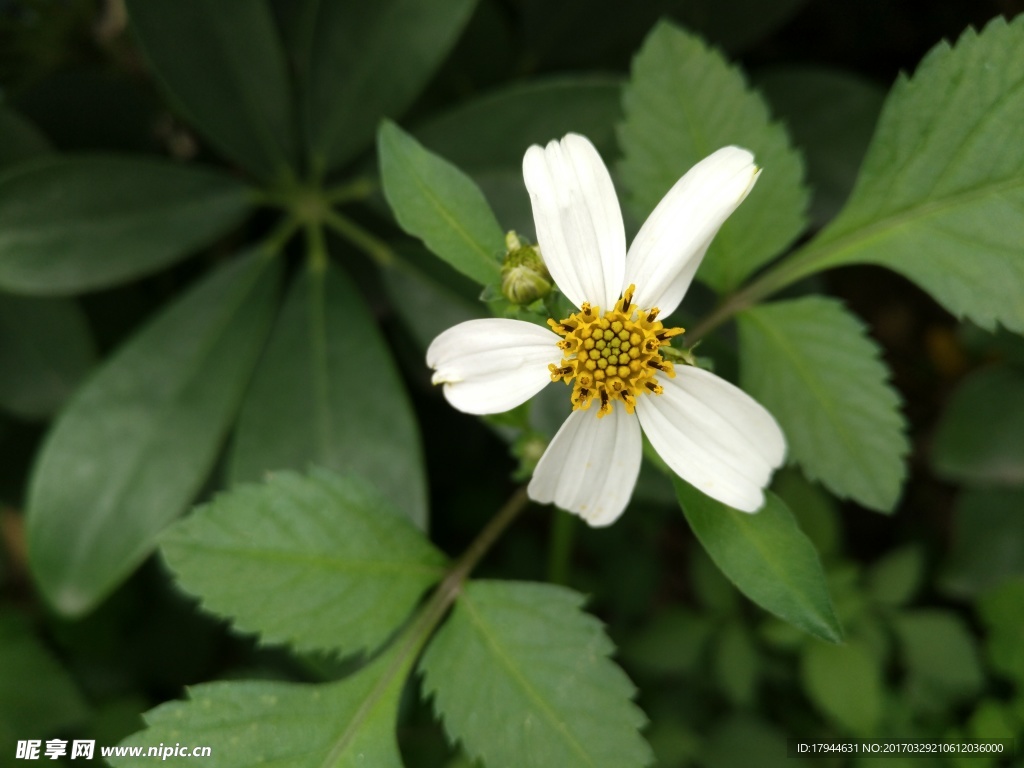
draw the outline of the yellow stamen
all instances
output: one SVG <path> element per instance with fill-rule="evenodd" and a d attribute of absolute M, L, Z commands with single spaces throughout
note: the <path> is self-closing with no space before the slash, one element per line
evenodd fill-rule
<path fill-rule="evenodd" d="M 563 320 L 548 319 L 548 325 L 557 333 L 565 338 L 557 344 L 566 353 L 559 366 L 549 365 L 552 381 L 564 380 L 568 385 L 575 379 L 571 400 L 574 409 L 587 410 L 595 398 L 599 401 L 598 418 L 610 413 L 615 401 L 621 402 L 629 414 L 634 412 L 636 397 L 642 394 L 660 395 L 663 390 L 654 377 L 661 374 L 674 377 L 675 373 L 672 364 L 661 357 L 660 347 L 670 345 L 672 338 L 685 332 L 683 328 L 666 328 L 656 319 L 658 308 L 642 310 L 633 307 L 632 301 L 636 286 L 630 285 L 613 309 L 603 315 L 588 303 L 584 303 L 580 311 Z"/>

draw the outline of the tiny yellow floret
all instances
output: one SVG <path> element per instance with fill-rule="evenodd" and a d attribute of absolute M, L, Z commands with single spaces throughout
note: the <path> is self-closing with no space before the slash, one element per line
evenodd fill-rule
<path fill-rule="evenodd" d="M 560 365 L 549 365 L 552 381 L 564 380 L 568 385 L 575 380 L 571 400 L 574 410 L 587 410 L 595 398 L 599 403 L 598 418 L 610 413 L 615 400 L 621 401 L 628 413 L 634 413 L 637 394 L 661 394 L 662 390 L 655 377 L 659 372 L 673 378 L 675 374 L 672 363 L 662 358 L 659 348 L 670 344 L 672 338 L 685 332 L 683 328 L 666 328 L 657 320 L 658 308 L 639 310 L 631 305 L 636 286 L 630 285 L 612 310 L 600 315 L 598 309 L 585 302 L 580 311 L 560 321 L 549 319 L 547 324 L 564 339 L 557 344 L 565 353 Z"/>

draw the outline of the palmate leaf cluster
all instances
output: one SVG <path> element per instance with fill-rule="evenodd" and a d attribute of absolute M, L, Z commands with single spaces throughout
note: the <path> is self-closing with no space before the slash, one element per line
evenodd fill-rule
<path fill-rule="evenodd" d="M 335 655 L 345 660 L 321 682 L 229 681 L 194 685 L 185 699 L 157 706 L 126 745 L 184 742 L 213 746 L 218 765 L 402 765 L 395 725 L 417 692 L 432 705 L 451 745 L 485 766 L 640 766 L 653 761 L 634 684 L 611 659 L 615 647 L 578 592 L 550 584 L 469 578 L 428 537 L 428 491 L 417 416 L 353 250 L 369 255 L 417 354 L 436 333 L 462 319 L 496 313 L 530 316 L 501 302 L 496 289 L 506 230 L 534 234 L 519 165 L 525 148 L 574 130 L 588 135 L 612 166 L 628 217 L 639 223 L 687 167 L 725 143 L 750 147 L 764 171 L 754 191 L 714 242 L 696 279 L 718 300 L 716 323 L 734 319 L 736 379 L 773 413 L 787 435 L 790 462 L 758 516 L 739 514 L 677 480 L 663 484 L 661 501 L 681 511 L 700 546 L 687 566 L 706 615 L 682 609 L 622 651 L 630 669 L 672 676 L 708 660 L 725 698 L 748 709 L 763 678 L 764 643 L 791 659 L 807 699 L 838 734 L 892 736 L 887 671 L 898 657 L 905 670 L 902 691 L 920 712 L 936 701 L 959 707 L 983 687 L 983 661 L 963 617 L 947 609 L 909 609 L 926 565 L 914 547 L 898 550 L 861 572 L 839 556 L 833 496 L 887 514 L 897 508 L 907 475 L 907 424 L 881 348 L 858 317 L 837 299 L 814 294 L 820 274 L 844 265 L 871 264 L 900 272 L 953 313 L 986 328 L 1024 332 L 1024 144 L 1024 22 L 999 20 L 936 48 L 886 96 L 870 141 L 851 130 L 849 145 L 867 153 L 850 192 L 809 124 L 788 126 L 777 118 L 799 102 L 845 96 L 860 117 L 879 94 L 838 77 L 781 71 L 753 86 L 726 55 L 676 23 L 657 22 L 634 55 L 628 76 L 581 75 L 539 78 L 508 86 L 426 119 L 403 120 L 477 9 L 473 0 L 299 3 L 129 0 L 128 14 L 137 50 L 177 116 L 202 138 L 208 154 L 186 163 L 124 153 L 57 153 L 14 109 L 0 111 L 0 336 L 18 343 L 0 343 L 0 405 L 26 419 L 56 417 L 34 462 L 26 506 L 29 568 L 50 606 L 71 617 L 94 611 L 157 548 L 182 589 L 239 632 L 309 660 Z M 1019 650 L 1021 593 L 1003 577 L 1022 572 L 1020 413 L 993 405 L 1021 401 L 1020 365 L 1004 365 L 975 376 L 959 391 L 935 441 L 935 471 L 967 488 L 957 502 L 948 591 L 982 598 L 979 617 L 993 637 L 984 663 L 1024 687 Z M 76 297 L 162 274 L 196 254 L 186 288 L 98 361 L 97 345 Z M 31 722 L 80 722 L 87 705 L 21 621 L 0 622 L 0 655 L 45 680 L 41 693 L 63 704 Z M 762 722 L 736 719 L 707 735 L 712 765 L 743 764 L 738 751 L 778 740 Z M 502 438 L 549 437 L 558 421 L 541 406 L 492 423 Z M 386 245 L 343 213 L 356 200 L 418 241 Z M 692 757 L 694 733 L 666 733 L 655 719 L 647 734 L 658 756 Z M 994 698 L 970 722 L 975 736 L 1015 716 Z M 752 631 L 736 590 L 770 614 L 761 638 Z M 526 9 L 540 47 L 561 22 Z M 216 487 L 229 488 L 171 525 L 196 499 Z"/>

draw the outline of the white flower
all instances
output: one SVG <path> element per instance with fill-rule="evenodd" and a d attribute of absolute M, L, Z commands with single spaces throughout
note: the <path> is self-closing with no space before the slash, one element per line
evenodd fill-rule
<path fill-rule="evenodd" d="M 580 311 L 563 320 L 549 320 L 552 331 L 524 321 L 487 318 L 460 323 L 436 337 L 427 352 L 427 361 L 450 404 L 473 415 L 503 412 L 524 402 L 553 380 L 572 383 L 573 410 L 543 454 L 527 489 L 531 498 L 578 514 L 594 526 L 610 525 L 624 511 L 635 485 L 642 459 L 641 428 L 670 469 L 706 494 L 741 511 L 754 512 L 764 504 L 763 489 L 785 456 L 785 442 L 780 428 L 768 411 L 731 383 L 693 366 L 674 367 L 659 350 L 683 329 L 665 328 L 655 316 L 673 312 L 683 297 L 715 233 L 748 194 L 760 172 L 748 150 L 726 146 L 698 163 L 673 186 L 644 224 L 627 254 L 623 221 L 610 175 L 593 145 L 583 136 L 570 134 L 560 141 L 529 148 L 524 159 L 524 178 L 530 194 L 541 253 L 558 288 Z"/>

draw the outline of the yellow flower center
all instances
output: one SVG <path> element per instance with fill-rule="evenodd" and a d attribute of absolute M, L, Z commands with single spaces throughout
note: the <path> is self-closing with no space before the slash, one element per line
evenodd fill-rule
<path fill-rule="evenodd" d="M 628 413 L 633 413 L 637 396 L 644 393 L 661 394 L 663 390 L 654 377 L 661 372 L 674 378 L 673 364 L 661 358 L 660 347 L 671 344 L 671 338 L 684 332 L 683 328 L 666 328 L 656 319 L 659 309 L 641 310 L 631 307 L 635 286 L 631 284 L 612 310 L 601 316 L 598 309 L 585 302 L 580 311 L 559 322 L 549 318 L 548 325 L 558 334 L 564 337 L 557 345 L 565 352 L 560 366 L 549 365 L 552 381 L 564 380 L 568 384 L 575 380 L 571 401 L 574 409 L 587 410 L 595 397 L 599 403 L 598 418 L 610 413 L 615 400 L 622 401 Z"/>

